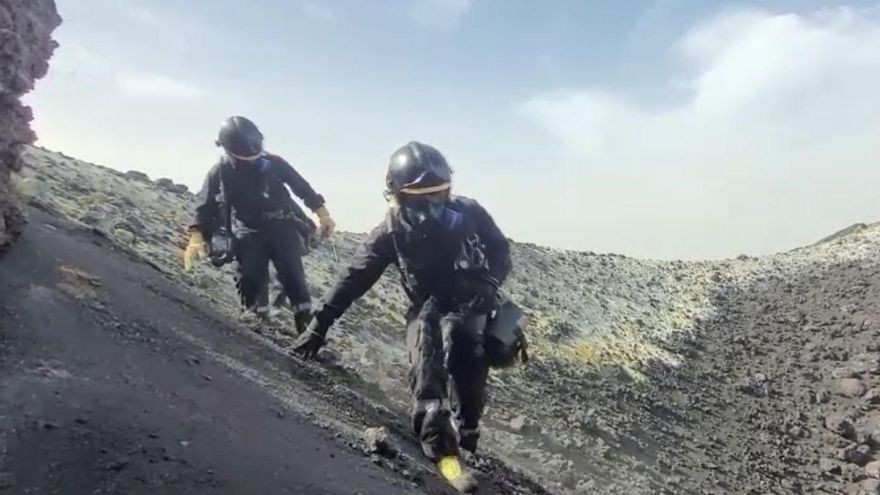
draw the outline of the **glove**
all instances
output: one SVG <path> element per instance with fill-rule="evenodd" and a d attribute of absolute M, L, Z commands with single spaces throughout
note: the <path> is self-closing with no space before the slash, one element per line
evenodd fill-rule
<path fill-rule="evenodd" d="M 193 230 L 190 234 L 189 242 L 184 252 L 184 267 L 186 271 L 190 271 L 196 262 L 206 254 L 206 244 L 202 233 L 197 230 Z"/>
<path fill-rule="evenodd" d="M 322 238 L 326 238 L 332 235 L 335 230 L 335 221 L 331 217 L 329 212 L 325 206 L 320 206 L 315 212 L 319 219 L 319 230 Z"/>
<path fill-rule="evenodd" d="M 480 280 L 474 283 L 474 296 L 471 302 L 471 309 L 477 313 L 489 313 L 496 308 L 498 297 L 498 286 L 493 282 L 485 280 Z"/>
<path fill-rule="evenodd" d="M 318 317 L 313 318 L 308 327 L 297 339 L 293 345 L 293 352 L 306 359 L 314 357 L 317 353 L 326 343 L 326 334 L 329 329 L 329 325 L 322 324 Z"/>

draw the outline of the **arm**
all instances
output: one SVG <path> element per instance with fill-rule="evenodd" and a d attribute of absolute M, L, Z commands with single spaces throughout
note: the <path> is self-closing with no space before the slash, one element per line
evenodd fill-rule
<path fill-rule="evenodd" d="M 334 288 L 324 297 L 322 305 L 314 317 L 324 325 L 328 327 L 346 311 L 354 301 L 363 296 L 379 279 L 388 265 L 394 262 L 396 258 L 393 242 L 386 221 L 373 230 L 359 248 L 350 264 Z"/>
<path fill-rule="evenodd" d="M 489 261 L 489 271 L 491 276 L 496 279 L 499 283 L 503 283 L 509 274 L 512 268 L 512 261 L 510 255 L 510 247 L 507 239 L 500 230 L 491 216 L 481 205 L 475 203 L 475 217 L 479 231 L 480 237 L 486 248 L 486 255 Z"/>
<path fill-rule="evenodd" d="M 197 204 L 193 218 L 188 230 L 197 230 L 206 238 L 210 238 L 218 226 L 217 223 L 220 212 L 220 204 L 215 200 L 220 191 L 220 177 L 219 170 L 220 164 L 216 164 L 209 172 L 206 177 L 201 190 L 197 196 Z"/>
<path fill-rule="evenodd" d="M 281 181 L 288 186 L 293 193 L 303 201 L 306 206 L 314 212 L 325 204 L 325 199 L 313 189 L 309 183 L 286 161 L 277 155 L 269 155 Z"/>

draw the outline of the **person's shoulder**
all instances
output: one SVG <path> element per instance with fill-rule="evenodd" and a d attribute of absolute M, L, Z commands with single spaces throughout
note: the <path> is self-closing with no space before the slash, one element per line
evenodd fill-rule
<path fill-rule="evenodd" d="M 458 209 L 465 211 L 485 211 L 482 205 L 475 199 L 469 197 L 458 195 L 453 195 L 450 199 L 451 203 Z"/>
<path fill-rule="evenodd" d="M 290 165 L 289 162 L 279 155 L 274 153 L 268 152 L 264 152 L 263 157 L 273 165 Z"/>
<path fill-rule="evenodd" d="M 213 166 L 209 170 L 208 175 L 211 176 L 218 174 L 220 170 L 228 161 L 224 157 L 220 157 L 215 161 Z"/>

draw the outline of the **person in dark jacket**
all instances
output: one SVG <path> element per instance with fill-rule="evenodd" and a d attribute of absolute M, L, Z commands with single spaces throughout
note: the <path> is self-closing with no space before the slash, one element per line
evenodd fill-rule
<path fill-rule="evenodd" d="M 473 477 L 462 470 L 459 461 L 460 449 L 476 451 L 479 434 L 479 423 L 484 408 L 488 366 L 484 355 L 483 336 L 488 316 L 495 307 L 499 288 L 511 270 L 509 243 L 486 210 L 475 200 L 451 194 L 451 170 L 444 156 L 432 146 L 411 141 L 392 155 L 387 174 L 387 195 L 393 202 L 385 220 L 369 234 L 335 287 L 324 298 L 307 330 L 294 345 L 295 352 L 306 357 L 312 356 L 324 345 L 328 329 L 352 304 L 372 287 L 389 265 L 396 265 L 401 274 L 403 287 L 412 304 L 407 314 L 407 347 L 411 366 L 410 383 L 413 398 L 412 427 L 420 439 L 425 455 L 437 463 L 443 476 L 460 491 L 467 492 L 477 487 Z"/>
<path fill-rule="evenodd" d="M 311 301 L 301 257 L 304 250 L 304 242 L 297 228 L 291 192 L 319 217 L 319 234 L 326 237 L 332 234 L 335 225 L 325 205 L 325 201 L 293 167 L 279 156 L 263 151 L 263 136 L 254 123 L 244 117 L 236 116 L 226 120 L 219 133 L 217 144 L 225 149 L 225 156 L 211 169 L 206 178 L 190 229 L 190 240 L 184 255 L 184 262 L 187 269 L 206 252 L 208 244 L 219 228 L 217 218 L 225 218 L 231 230 L 233 252 L 239 266 L 238 289 L 245 309 L 255 310 L 268 275 L 268 262 L 272 262 L 296 316 L 297 329 L 302 332 L 310 320 Z"/>

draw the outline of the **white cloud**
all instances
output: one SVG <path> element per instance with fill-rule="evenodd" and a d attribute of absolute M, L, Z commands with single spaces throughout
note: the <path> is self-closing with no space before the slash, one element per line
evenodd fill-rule
<path fill-rule="evenodd" d="M 693 27 L 671 48 L 690 69 L 675 76 L 668 86 L 684 93 L 679 103 L 657 109 L 603 87 L 538 95 L 521 105 L 520 111 L 568 145 L 585 179 L 602 176 L 607 196 L 636 195 L 631 210 L 620 210 L 632 220 L 631 230 L 644 229 L 643 238 L 634 244 L 649 242 L 665 256 L 732 255 L 738 250 L 769 251 L 808 241 L 833 229 L 880 212 L 869 200 L 863 181 L 880 177 L 874 163 L 880 126 L 880 20 L 871 12 L 843 8 L 803 14 L 778 15 L 757 11 L 725 13 Z M 690 240 L 684 244 L 653 224 L 672 221 Z M 582 197 L 570 199 L 574 208 L 589 206 Z"/>
<path fill-rule="evenodd" d="M 332 21 L 336 19 L 335 13 L 327 2 L 315 1 L 305 1 L 302 5 L 305 13 L 312 18 L 323 21 Z"/>
<path fill-rule="evenodd" d="M 414 19 L 425 27 L 433 29 L 448 30 L 456 28 L 459 24 L 461 19 L 472 8 L 473 0 L 413 0 L 411 13 Z"/>
<path fill-rule="evenodd" d="M 205 95 L 205 90 L 189 82 L 171 77 L 152 73 L 128 73 L 117 76 L 117 83 L 123 94 L 130 97 L 145 98 L 174 99 L 195 99 Z"/>
<path fill-rule="evenodd" d="M 120 11 L 131 20 L 149 26 L 160 26 L 166 24 L 168 20 L 150 8 L 147 7 L 135 0 L 114 0 L 111 5 Z"/>

